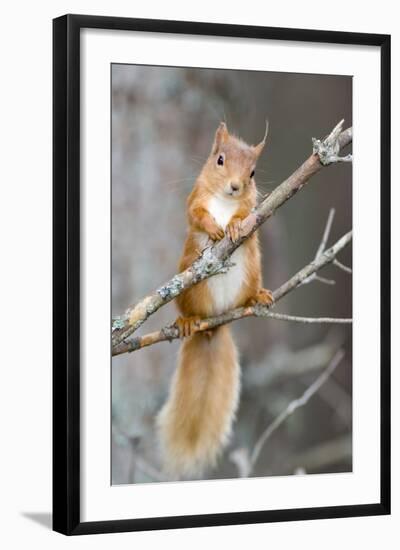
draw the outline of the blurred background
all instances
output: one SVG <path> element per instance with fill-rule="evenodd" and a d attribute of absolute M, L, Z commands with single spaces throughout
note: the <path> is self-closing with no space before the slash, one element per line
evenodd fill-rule
<path fill-rule="evenodd" d="M 262 140 L 266 117 L 269 121 L 269 135 L 266 149 L 258 162 L 255 179 L 261 192 L 268 193 L 294 171 L 312 153 L 311 137 L 323 138 L 343 117 L 349 127 L 352 122 L 352 79 L 346 76 L 136 66 L 113 64 L 112 69 L 112 314 L 117 315 L 175 274 L 186 231 L 186 199 L 211 148 L 215 131 L 220 121 L 225 119 L 229 130 L 251 144 Z M 298 324 L 266 319 L 245 319 L 231 325 L 241 355 L 242 393 L 233 436 L 216 469 L 207 475 L 207 479 L 239 477 L 244 460 L 253 451 L 263 433 L 291 402 L 300 397 L 322 372 L 340 346 L 347 352 L 339 366 L 314 396 L 286 419 L 265 442 L 251 476 L 262 476 L 343 472 L 352 470 L 352 368 L 351 325 Z M 164 481 L 154 426 L 155 417 L 165 400 L 175 366 L 179 342 L 157 344 L 130 354 L 121 355 L 112 359 L 112 484 Z M 314 176 L 310 184 L 278 210 L 260 229 L 265 287 L 274 290 L 315 257 L 331 207 L 336 211 L 328 244 L 332 244 L 352 227 L 352 190 L 351 165 L 346 163 L 329 167 Z M 314 281 L 295 290 L 277 304 L 275 311 L 304 316 L 352 317 L 352 276 L 334 266 L 328 266 L 319 274 L 336 282 L 333 286 Z M 170 303 L 151 317 L 137 333 L 142 334 L 156 330 L 174 321 L 177 315 L 174 303 Z M 340 261 L 351 267 L 351 249 L 350 245 L 339 256 Z"/>

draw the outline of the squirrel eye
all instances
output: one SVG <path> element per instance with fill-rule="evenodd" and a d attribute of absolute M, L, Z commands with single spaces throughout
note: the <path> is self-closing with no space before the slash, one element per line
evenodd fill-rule
<path fill-rule="evenodd" d="M 255 174 L 255 170 L 253 170 L 250 175 L 250 178 L 253 178 Z"/>
<path fill-rule="evenodd" d="M 222 155 L 220 155 L 217 160 L 217 164 L 219 165 L 223 165 L 224 163 L 224 159 Z"/>

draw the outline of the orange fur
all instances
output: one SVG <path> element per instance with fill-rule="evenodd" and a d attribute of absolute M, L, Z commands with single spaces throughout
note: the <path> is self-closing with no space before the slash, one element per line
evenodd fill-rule
<path fill-rule="evenodd" d="M 167 457 L 166 470 L 175 477 L 183 477 L 200 475 L 206 466 L 214 466 L 223 446 L 228 440 L 237 406 L 239 391 L 239 365 L 236 349 L 227 326 L 214 330 L 212 338 L 202 333 L 195 334 L 185 340 L 181 348 L 177 369 L 174 376 L 169 399 L 158 417 L 158 422 L 163 434 L 162 440 L 163 450 Z"/>
<path fill-rule="evenodd" d="M 175 298 L 182 317 L 177 320 L 181 336 L 185 338 L 181 348 L 178 364 L 171 387 L 169 398 L 158 417 L 158 424 L 166 467 L 175 477 L 199 475 L 206 468 L 214 465 L 218 456 L 229 438 L 238 402 L 240 371 L 237 351 L 227 326 L 203 333 L 196 333 L 196 322 L 198 318 L 216 315 L 228 309 L 258 302 L 272 304 L 272 296 L 270 292 L 262 288 L 261 257 L 257 234 L 253 234 L 232 254 L 232 261 L 237 263 L 225 274 L 217 275 L 194 286 Z M 225 124 L 221 123 L 216 133 L 211 153 L 202 170 L 188 199 L 188 213 L 189 229 L 179 265 L 179 271 L 186 269 L 199 255 L 203 249 L 227 234 L 233 242 L 239 239 L 241 222 L 256 204 L 256 185 L 252 174 L 265 143 L 265 139 L 256 146 L 248 145 L 238 138 L 229 134 Z"/>

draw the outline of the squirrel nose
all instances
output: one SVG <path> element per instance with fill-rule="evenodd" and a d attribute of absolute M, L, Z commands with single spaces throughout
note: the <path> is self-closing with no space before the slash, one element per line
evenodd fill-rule
<path fill-rule="evenodd" d="M 236 183 L 231 183 L 231 188 L 233 192 L 236 191 L 240 190 L 239 189 L 239 185 Z"/>

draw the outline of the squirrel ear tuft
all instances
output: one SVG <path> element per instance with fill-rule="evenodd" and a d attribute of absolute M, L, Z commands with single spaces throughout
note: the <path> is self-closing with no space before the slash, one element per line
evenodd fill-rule
<path fill-rule="evenodd" d="M 254 149 L 257 157 L 259 157 L 264 148 L 268 134 L 269 127 L 269 123 L 267 119 L 266 121 L 266 127 L 264 137 L 263 139 L 258 145 L 254 146 Z"/>
<path fill-rule="evenodd" d="M 225 123 L 226 122 L 221 122 L 218 127 L 215 134 L 214 145 L 213 143 L 212 153 L 214 154 L 218 151 L 220 147 L 227 139 L 229 135 L 227 127 Z"/>

